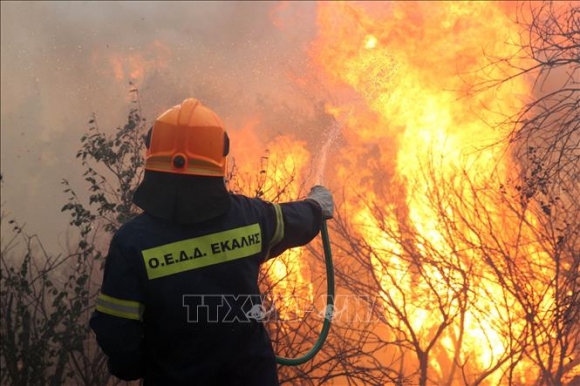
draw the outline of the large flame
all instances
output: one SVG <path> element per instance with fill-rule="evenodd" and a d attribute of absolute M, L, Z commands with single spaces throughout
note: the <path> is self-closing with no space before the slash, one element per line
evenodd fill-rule
<path fill-rule="evenodd" d="M 524 335 L 527 311 L 516 294 L 519 290 L 500 283 L 485 261 L 488 251 L 476 250 L 475 245 L 499 245 L 498 239 L 514 241 L 498 253 L 513 254 L 514 261 L 534 262 L 520 267 L 528 277 L 526 283 L 542 311 L 549 309 L 552 301 L 548 284 L 554 268 L 532 237 L 533 219 L 507 215 L 515 201 L 505 197 L 486 194 L 492 183 L 498 188 L 518 167 L 506 157 L 506 146 L 498 145 L 505 136 L 507 127 L 502 127 L 501 120 L 520 111 L 531 88 L 524 78 L 516 78 L 500 87 L 470 95 L 471 86 L 488 78 L 502 79 L 509 75 L 508 68 L 485 66 L 492 57 L 513 58 L 518 52 L 519 29 L 510 19 L 510 4 L 478 2 L 392 2 L 376 4 L 321 3 L 319 7 L 319 36 L 312 48 L 312 55 L 333 94 L 349 93 L 348 103 L 336 102 L 329 110 L 342 126 L 342 135 L 347 143 L 336 158 L 334 181 L 360 188 L 349 200 L 350 218 L 366 241 L 376 253 L 373 262 L 387 307 L 403 311 L 411 324 L 400 329 L 417 333 L 419 344 L 425 349 L 434 337 L 434 331 L 452 318 L 451 326 L 442 335 L 430 359 L 431 379 L 450 379 L 451 363 L 463 363 L 468 374 L 481 374 L 499 362 L 513 343 L 507 337 Z M 513 378 L 524 383 L 538 378 L 522 361 Z M 477 282 L 467 284 L 461 274 L 471 272 Z M 501 383 L 499 371 L 487 378 L 492 383 Z M 494 229 L 502 235 L 488 234 Z"/>

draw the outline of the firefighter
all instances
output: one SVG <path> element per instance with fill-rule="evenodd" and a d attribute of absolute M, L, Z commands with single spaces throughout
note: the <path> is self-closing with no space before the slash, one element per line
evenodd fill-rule
<path fill-rule="evenodd" d="M 122 226 L 112 237 L 104 270 L 102 286 L 90 324 L 103 351 L 107 355 L 109 372 L 122 380 L 144 379 L 144 385 L 230 385 L 257 386 L 278 385 L 275 355 L 261 316 L 252 312 L 262 305 L 257 282 L 260 264 L 290 248 L 305 245 L 319 233 L 323 219 L 333 217 L 332 194 L 323 186 L 314 186 L 305 200 L 277 204 L 228 192 L 224 181 L 229 144 L 228 136 L 220 119 L 213 111 L 192 97 L 160 115 L 147 135 L 144 176 L 134 195 L 133 202 L 144 211 Z"/>

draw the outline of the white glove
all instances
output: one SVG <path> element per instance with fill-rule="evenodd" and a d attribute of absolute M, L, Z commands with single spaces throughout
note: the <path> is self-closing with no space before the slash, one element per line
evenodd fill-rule
<path fill-rule="evenodd" d="M 333 217 L 334 205 L 332 194 L 330 192 L 326 187 L 319 185 L 314 185 L 311 189 L 307 197 L 309 199 L 316 201 L 320 206 L 322 210 L 322 215 L 324 219 L 329 219 Z"/>

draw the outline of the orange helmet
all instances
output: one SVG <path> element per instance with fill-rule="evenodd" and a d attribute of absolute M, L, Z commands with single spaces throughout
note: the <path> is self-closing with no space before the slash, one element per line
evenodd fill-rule
<path fill-rule="evenodd" d="M 145 160 L 145 169 L 150 170 L 171 173 L 204 176 L 225 176 L 226 166 L 226 158 L 229 151 L 229 140 L 223 124 L 218 116 L 210 109 L 204 106 L 196 98 L 187 98 L 182 103 L 168 110 L 157 118 L 147 138 L 147 152 Z"/>

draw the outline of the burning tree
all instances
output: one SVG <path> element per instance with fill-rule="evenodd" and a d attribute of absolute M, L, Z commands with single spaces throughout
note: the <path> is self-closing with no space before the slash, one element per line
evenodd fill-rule
<path fill-rule="evenodd" d="M 340 94 L 328 110 L 339 122 L 344 145 L 333 159 L 332 180 L 336 186 L 356 187 L 344 190 L 341 219 L 335 222 L 333 240 L 341 255 L 339 288 L 354 294 L 372 294 L 368 308 L 377 316 L 368 348 L 381 347 L 370 351 L 392 383 L 445 384 L 572 384 L 579 374 L 578 273 L 578 192 L 579 139 L 578 134 L 578 8 L 570 4 L 474 4 L 398 3 L 369 11 L 357 5 L 345 4 L 340 7 L 320 5 L 320 34 L 312 52 L 326 86 Z M 346 347 L 367 343 L 364 339 L 332 335 Z M 370 370 L 368 380 L 381 373 L 380 369 Z M 558 75 L 564 82 L 554 87 L 553 76 Z M 352 370 L 357 370 L 357 359 L 350 362 Z"/>
<path fill-rule="evenodd" d="M 517 212 L 533 230 L 538 252 L 542 254 L 542 267 L 551 273 L 545 277 L 546 299 L 543 307 L 530 308 L 525 354 L 539 369 L 538 384 L 559 385 L 566 379 L 580 380 L 578 368 L 580 364 L 580 253 L 580 207 L 578 199 L 580 192 L 580 8 L 573 4 L 551 3 L 525 4 L 520 7 L 517 21 L 524 32 L 520 38 L 521 51 L 517 56 L 505 59 L 501 65 L 514 69 L 512 77 L 531 77 L 534 82 L 534 98 L 511 120 L 513 129 L 510 134 L 514 157 L 521 162 L 522 168 L 518 179 L 513 179 L 519 201 Z M 527 66 L 521 66 L 518 59 L 522 56 L 528 58 Z M 489 79 L 495 85 L 503 84 L 505 80 Z"/>

